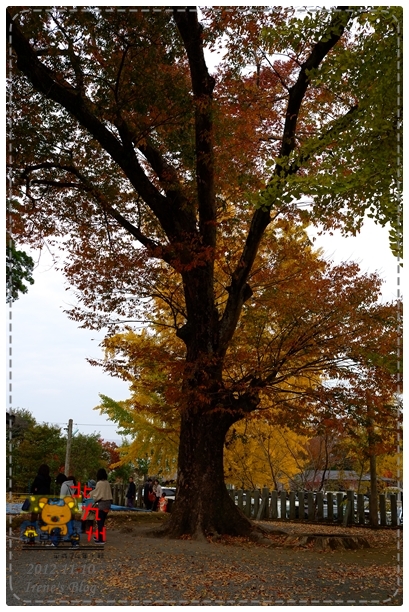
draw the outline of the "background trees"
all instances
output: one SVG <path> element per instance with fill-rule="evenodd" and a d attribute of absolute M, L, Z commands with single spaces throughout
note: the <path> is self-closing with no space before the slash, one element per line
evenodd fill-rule
<path fill-rule="evenodd" d="M 289 420 L 295 420 L 296 411 L 291 409 L 296 389 L 315 382 L 324 368 L 329 379 L 346 363 L 355 337 L 366 342 L 365 321 L 374 307 L 374 279 L 359 278 L 353 266 L 311 271 L 310 288 L 290 296 L 285 283 L 278 283 L 274 247 L 288 226 L 314 219 L 328 229 L 339 227 L 356 232 L 368 208 L 381 223 L 389 216 L 395 224 L 400 200 L 396 158 L 383 153 L 396 147 L 399 125 L 391 95 L 382 96 L 397 82 L 391 71 L 383 72 L 384 56 L 376 51 L 378 42 L 390 58 L 396 34 L 394 15 L 382 22 L 378 10 L 336 8 L 297 15 L 292 7 L 228 10 L 213 7 L 203 12 L 204 28 L 192 9 L 157 12 L 106 12 L 100 7 L 77 11 L 56 7 L 39 12 L 8 11 L 16 67 L 10 78 L 14 181 L 12 194 L 23 200 L 13 216 L 13 232 L 36 247 L 57 239 L 68 255 L 63 267 L 69 281 L 77 288 L 79 303 L 70 314 L 82 324 L 98 328 L 133 321 L 171 326 L 183 349 L 183 360 L 174 360 L 181 383 L 174 401 L 180 413 L 178 496 L 169 529 L 175 535 L 188 532 L 202 537 L 208 531 L 246 533 L 251 527 L 226 494 L 223 477 L 223 444 L 229 428 L 248 414 L 258 411 L 263 401 L 279 404 Z M 269 327 L 269 309 L 262 304 L 280 304 L 271 343 L 263 334 L 244 364 L 242 338 L 253 338 Z M 214 77 L 205 62 L 205 51 L 223 43 L 226 52 Z M 304 318 L 293 318 L 292 302 L 309 306 Z M 333 355 L 336 324 L 345 343 Z M 379 156 L 381 173 L 373 173 Z M 158 407 L 163 397 L 151 401 Z"/>
<path fill-rule="evenodd" d="M 65 460 L 65 442 L 61 435 L 61 428 L 46 424 L 37 424 L 33 416 L 26 410 L 16 410 L 15 415 L 15 421 L 11 432 L 12 436 L 13 490 L 28 492 L 30 484 L 34 479 L 41 464 L 46 463 L 50 468 L 50 475 L 57 475 Z"/>
<path fill-rule="evenodd" d="M 307 436 L 302 436 L 287 429 L 278 427 L 263 417 L 256 419 L 249 419 L 234 426 L 228 433 L 226 438 L 225 465 L 225 480 L 237 488 L 255 490 L 264 487 L 276 490 L 291 490 L 294 477 L 302 471 L 305 466 L 302 459 L 303 451 L 308 442 Z"/>
<path fill-rule="evenodd" d="M 12 492 L 28 492 L 30 485 L 34 478 L 40 465 L 44 463 L 50 466 L 51 484 L 51 492 L 59 495 L 59 487 L 55 487 L 55 478 L 59 472 L 64 472 L 66 453 L 66 436 L 60 427 L 48 424 L 38 424 L 33 416 L 29 411 L 22 409 L 13 412 L 15 418 L 12 428 L 7 431 L 12 450 Z M 97 471 L 100 467 L 109 468 L 117 457 L 113 457 L 105 451 L 111 444 L 103 441 L 98 434 L 85 435 L 78 432 L 72 439 L 70 466 L 70 475 L 74 475 L 78 482 L 85 484 L 91 479 L 95 479 Z M 125 477 L 127 478 L 129 469 L 124 468 Z M 118 477 L 124 476 L 121 472 Z"/>

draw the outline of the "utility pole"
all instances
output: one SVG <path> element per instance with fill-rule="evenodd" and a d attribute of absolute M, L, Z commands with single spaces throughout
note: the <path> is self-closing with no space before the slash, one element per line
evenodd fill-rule
<path fill-rule="evenodd" d="M 70 466 L 70 461 L 71 449 L 72 437 L 73 421 L 71 418 L 68 423 L 67 434 L 67 440 L 66 455 L 64 472 L 66 476 L 69 476 Z"/>

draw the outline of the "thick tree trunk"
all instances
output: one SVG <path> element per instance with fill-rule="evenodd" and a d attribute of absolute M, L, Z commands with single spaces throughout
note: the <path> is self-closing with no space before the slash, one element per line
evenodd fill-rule
<path fill-rule="evenodd" d="M 200 413 L 197 409 L 186 412 L 182 417 L 179 454 L 177 491 L 175 503 L 166 533 L 174 538 L 188 533 L 195 538 L 201 539 L 211 535 L 221 534 L 238 535 L 249 535 L 253 529 L 252 524 L 236 506 L 227 491 L 224 480 L 223 459 L 223 452 L 225 436 L 229 427 L 235 420 L 234 416 L 216 409 L 210 412 Z"/>

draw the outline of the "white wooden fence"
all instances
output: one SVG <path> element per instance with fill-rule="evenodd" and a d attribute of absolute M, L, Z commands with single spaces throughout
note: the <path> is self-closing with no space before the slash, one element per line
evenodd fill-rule
<path fill-rule="evenodd" d="M 230 495 L 237 505 L 249 518 L 261 520 L 297 520 L 334 523 L 349 525 L 354 524 L 369 525 L 369 496 L 348 491 L 344 493 L 300 492 L 270 491 L 267 487 L 261 490 L 229 490 Z M 378 525 L 383 526 L 397 526 L 403 523 L 403 504 L 396 494 L 387 495 L 381 494 L 378 498 Z M 126 495 L 127 484 L 114 484 L 112 488 L 114 504 L 126 505 Z M 143 488 L 141 484 L 137 488 L 136 507 L 143 508 L 142 492 Z"/>
<path fill-rule="evenodd" d="M 352 490 L 345 493 L 300 492 L 270 491 L 267 487 L 260 491 L 230 490 L 229 493 L 236 504 L 249 518 L 261 520 L 302 520 L 346 524 L 369 524 L 369 509 L 370 497 L 362 494 L 355 494 Z M 378 498 L 378 523 L 382 526 L 398 526 L 403 522 L 402 501 L 394 494 L 387 495 L 381 494 Z"/>

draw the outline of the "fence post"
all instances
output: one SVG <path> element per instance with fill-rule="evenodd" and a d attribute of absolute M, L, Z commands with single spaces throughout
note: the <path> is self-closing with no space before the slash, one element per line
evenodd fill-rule
<path fill-rule="evenodd" d="M 289 516 L 290 520 L 295 520 L 296 516 L 295 496 L 295 492 L 293 491 L 291 491 L 289 495 L 290 507 L 289 512 Z"/>
<path fill-rule="evenodd" d="M 303 491 L 298 493 L 299 507 L 299 519 L 303 520 L 305 517 L 305 495 Z"/>
<path fill-rule="evenodd" d="M 347 498 L 349 502 L 350 500 L 350 506 L 348 520 L 348 524 L 354 524 L 355 522 L 355 500 L 354 491 L 352 490 L 348 490 L 347 493 Z"/>
<path fill-rule="evenodd" d="M 256 518 L 258 514 L 260 498 L 260 494 L 259 490 L 254 490 L 252 493 L 252 495 L 254 499 L 254 504 L 252 504 L 253 510 L 253 512 L 252 513 L 254 518 Z"/>
<path fill-rule="evenodd" d="M 315 517 L 315 508 L 314 497 L 313 492 L 309 491 L 307 494 L 308 504 L 308 521 L 313 521 Z"/>
<path fill-rule="evenodd" d="M 374 517 L 375 521 L 375 524 L 372 524 L 371 512 L 372 504 L 372 495 L 370 494 L 368 494 L 368 502 L 369 518 L 369 522 L 372 527 L 374 527 L 378 526 L 378 514 Z"/>
<path fill-rule="evenodd" d="M 337 493 L 336 497 L 337 501 L 337 522 L 342 523 L 343 521 L 343 513 L 344 515 L 343 508 L 343 501 L 344 497 L 343 493 Z"/>
<path fill-rule="evenodd" d="M 343 526 L 345 527 L 348 525 L 349 521 L 350 512 L 351 508 L 351 502 L 348 498 L 346 501 L 345 512 L 343 519 Z"/>
<path fill-rule="evenodd" d="M 372 501 L 372 495 L 370 494 L 368 494 L 368 502 L 369 518 L 369 522 L 372 527 L 374 527 L 378 526 L 378 515 L 377 513 L 375 517 L 374 516 L 375 524 L 373 524 L 371 515 Z"/>
<path fill-rule="evenodd" d="M 316 520 L 321 521 L 323 520 L 323 495 L 322 491 L 318 491 L 316 495 Z"/>
<path fill-rule="evenodd" d="M 261 516 L 263 517 L 261 518 L 267 518 L 269 514 L 269 500 L 270 492 L 268 487 L 264 487 L 262 490 L 262 494 L 263 502 L 265 499 L 264 511 Z"/>
<path fill-rule="evenodd" d="M 286 491 L 282 490 L 279 495 L 280 497 L 280 507 L 281 515 L 280 513 L 281 519 L 287 519 L 286 510 L 286 498 L 287 496 Z"/>
<path fill-rule="evenodd" d="M 259 520 L 266 517 L 268 506 L 268 501 L 269 489 L 265 487 L 264 487 L 262 491 L 262 496 L 261 503 L 258 510 L 257 514 L 255 514 L 255 519 L 256 517 L 258 521 Z"/>
<path fill-rule="evenodd" d="M 358 494 L 357 501 L 358 521 L 359 524 L 365 524 L 365 514 L 364 495 L 362 494 Z"/>
<path fill-rule="evenodd" d="M 237 491 L 237 505 L 242 512 L 243 510 L 243 491 L 244 490 L 240 489 L 238 490 Z"/>
<path fill-rule="evenodd" d="M 261 520 L 262 518 L 263 513 L 265 512 L 266 504 L 266 498 L 262 498 L 261 502 L 258 509 L 257 514 L 255 512 L 254 518 L 257 520 Z"/>
<path fill-rule="evenodd" d="M 391 525 L 393 526 L 397 526 L 397 497 L 395 494 L 391 494 L 390 497 L 391 518 Z"/>
<path fill-rule="evenodd" d="M 387 525 L 386 514 L 386 502 L 385 495 L 380 493 L 379 498 L 379 502 L 380 520 L 380 524 L 381 526 L 385 526 Z"/>
<path fill-rule="evenodd" d="M 334 500 L 333 493 L 329 491 L 326 495 L 327 501 L 327 518 L 328 522 L 333 522 L 334 520 L 334 511 L 333 513 L 334 505 Z"/>
<path fill-rule="evenodd" d="M 270 516 L 272 520 L 277 520 L 278 515 L 277 508 L 277 500 L 278 494 L 276 490 L 271 491 L 271 501 Z"/>
<path fill-rule="evenodd" d="M 244 512 L 247 517 L 250 518 L 251 518 L 251 493 L 249 490 L 245 490 L 244 492 L 246 501 Z"/>

